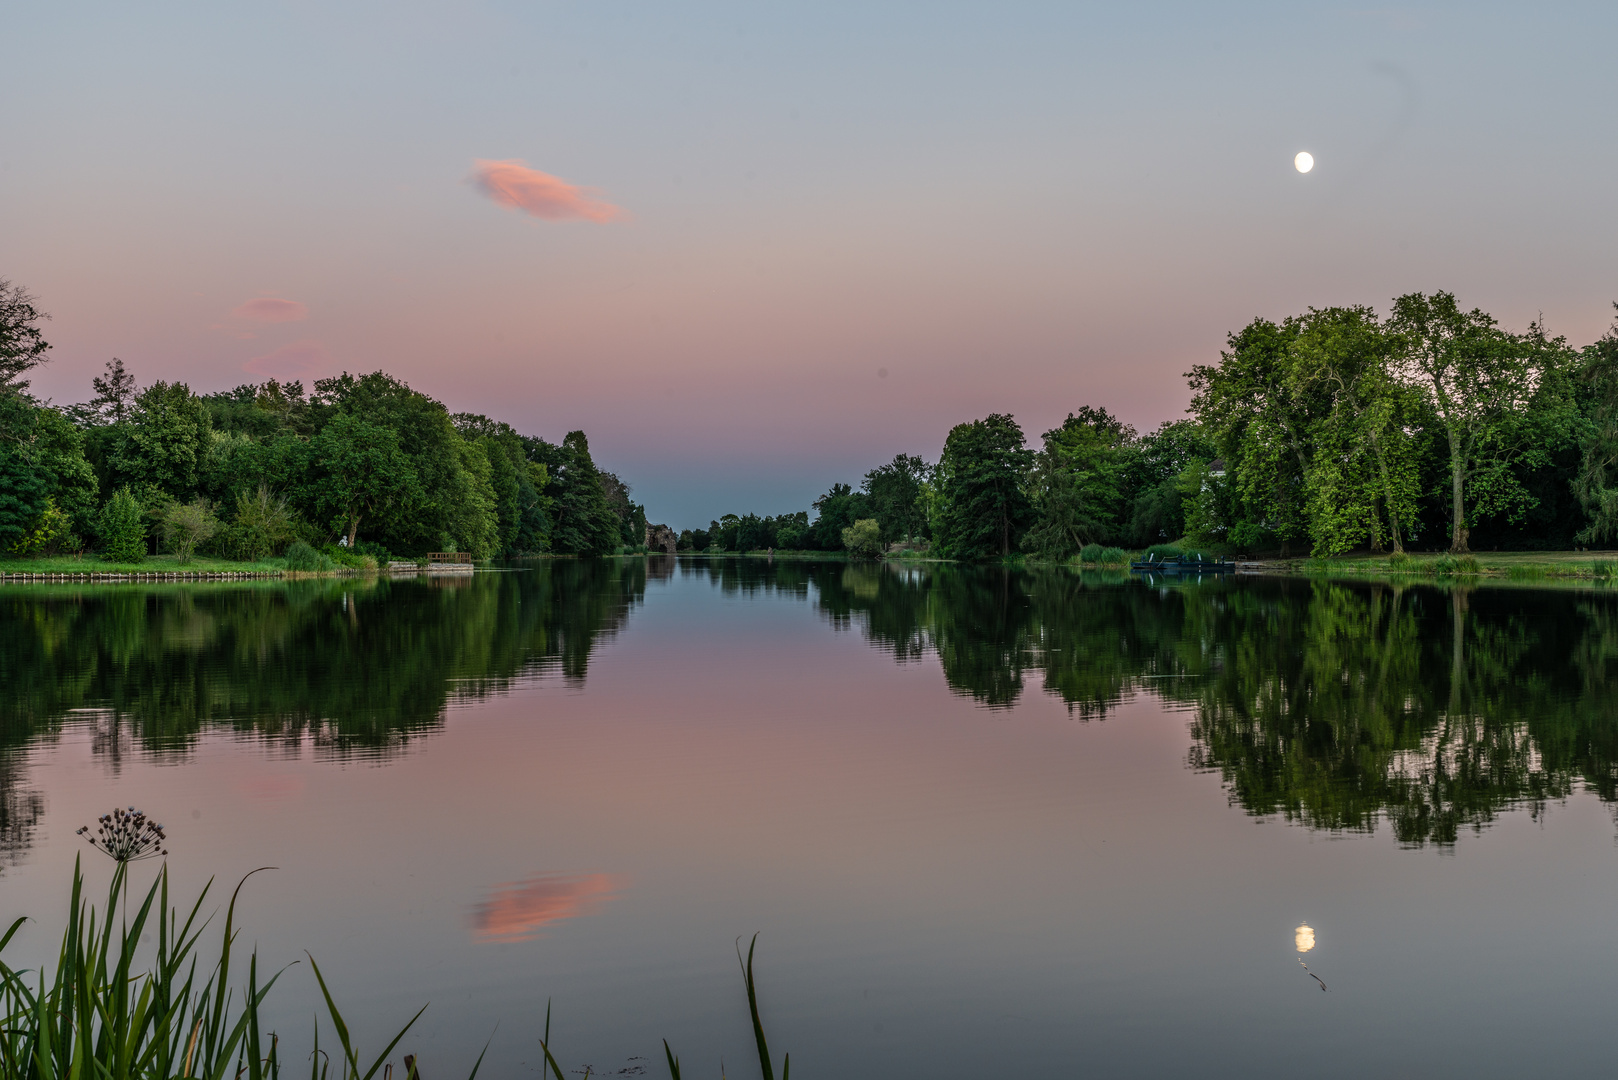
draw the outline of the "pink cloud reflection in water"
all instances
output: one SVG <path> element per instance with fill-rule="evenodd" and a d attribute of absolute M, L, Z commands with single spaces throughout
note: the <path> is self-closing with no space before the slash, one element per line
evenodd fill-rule
<path fill-rule="evenodd" d="M 511 943 L 525 941 L 542 935 L 545 927 L 568 919 L 595 914 L 605 902 L 615 897 L 624 884 L 620 877 L 603 873 L 570 874 L 542 873 L 518 882 L 501 883 L 494 887 L 489 897 L 474 907 L 471 919 L 477 941 L 485 943 Z"/>

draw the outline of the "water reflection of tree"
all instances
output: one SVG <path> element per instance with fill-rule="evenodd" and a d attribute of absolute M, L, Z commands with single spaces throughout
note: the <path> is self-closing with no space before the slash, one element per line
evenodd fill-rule
<path fill-rule="evenodd" d="M 183 754 L 202 731 L 213 726 L 283 740 L 312 740 L 322 751 L 386 753 L 421 732 L 439 727 L 447 703 L 500 691 L 520 676 L 553 674 L 574 682 L 583 680 L 593 648 L 620 628 L 646 588 L 644 561 L 570 561 L 545 562 L 529 573 L 480 574 L 467 579 L 335 580 L 246 588 L 69 588 L 7 591 L 0 603 L 0 746 L 14 746 L 57 733 L 71 710 L 92 710 L 98 745 L 120 747 L 125 729 L 145 753 Z"/>
<path fill-rule="evenodd" d="M 1602 594 L 1345 583 L 1284 579 L 1160 586 L 1065 572 L 972 571 L 943 566 L 922 570 L 875 566 L 810 571 L 819 604 L 836 627 L 859 627 L 874 643 L 908 659 L 932 650 L 951 688 L 992 708 L 1014 704 L 1033 678 L 1082 718 L 1103 718 L 1134 693 L 1146 692 L 1192 712 L 1190 765 L 1219 772 L 1234 803 L 1256 815 L 1275 815 L 1319 829 L 1364 831 L 1385 820 L 1404 844 L 1453 844 L 1463 828 L 1480 828 L 1508 806 L 1535 811 L 1583 786 L 1610 802 L 1618 796 L 1618 600 Z"/>

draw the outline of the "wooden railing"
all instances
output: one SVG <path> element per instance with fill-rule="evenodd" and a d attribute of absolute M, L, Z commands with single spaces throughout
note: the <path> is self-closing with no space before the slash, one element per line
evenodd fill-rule
<path fill-rule="evenodd" d="M 446 563 L 453 564 L 471 564 L 473 559 L 470 553 L 460 552 L 428 552 L 427 557 L 429 563 L 440 564 Z"/>

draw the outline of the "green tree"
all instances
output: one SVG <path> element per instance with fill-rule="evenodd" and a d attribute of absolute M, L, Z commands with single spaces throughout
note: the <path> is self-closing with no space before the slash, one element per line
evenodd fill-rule
<path fill-rule="evenodd" d="M 157 381 L 136 396 L 128 422 L 112 426 L 110 464 L 114 480 L 120 484 L 149 484 L 174 498 L 187 499 L 196 492 L 212 428 L 212 417 L 207 407 L 185 384 Z"/>
<path fill-rule="evenodd" d="M 241 490 L 236 493 L 233 519 L 227 529 L 225 543 L 228 550 L 237 557 L 250 561 L 257 561 L 282 550 L 297 534 L 296 517 L 284 497 L 273 493 L 266 485 L 261 484 L 255 488 Z"/>
<path fill-rule="evenodd" d="M 812 506 L 816 513 L 816 519 L 809 532 L 809 537 L 815 549 L 827 551 L 837 551 L 843 548 L 842 532 L 860 518 L 874 517 L 869 497 L 862 492 L 855 492 L 849 484 L 834 483 L 829 491 L 813 502 Z"/>
<path fill-rule="evenodd" d="M 1033 484 L 1038 518 L 1023 540 L 1024 548 L 1052 561 L 1063 561 L 1079 551 L 1085 544 L 1115 540 L 1127 502 L 1127 470 L 1136 439 L 1135 430 L 1102 409 L 1083 406 L 1077 414 L 1070 413 L 1062 426 L 1044 433 L 1042 451 L 1035 456 Z"/>
<path fill-rule="evenodd" d="M 1450 293 L 1438 292 L 1428 296 L 1416 292 L 1395 299 L 1388 325 L 1393 341 L 1395 374 L 1405 385 L 1419 392 L 1445 434 L 1449 458 L 1452 553 L 1468 551 L 1468 502 L 1475 517 L 1502 511 L 1513 518 L 1535 502 L 1516 476 L 1513 469 L 1542 461 L 1558 439 L 1557 433 L 1573 430 L 1578 419 L 1565 381 L 1569 359 L 1562 339 L 1548 339 L 1537 322 L 1522 336 L 1500 331 L 1493 317 L 1478 309 L 1463 313 Z"/>
<path fill-rule="evenodd" d="M 1218 365 L 1197 365 L 1187 376 L 1194 394 L 1190 409 L 1220 449 L 1235 497 L 1234 518 L 1226 526 L 1254 533 L 1263 530 L 1283 540 L 1307 536 L 1306 479 L 1311 463 L 1313 430 L 1330 409 L 1324 393 L 1296 376 L 1294 345 L 1302 325 L 1295 317 L 1280 324 L 1257 318 L 1241 331 L 1230 335 Z"/>
<path fill-rule="evenodd" d="M 417 474 L 401 448 L 398 434 L 389 428 L 361 420 L 345 413 L 332 418 L 311 443 L 312 464 L 317 474 L 312 483 L 316 507 L 324 520 L 332 520 L 345 532 L 350 548 L 356 542 L 361 521 L 384 518 L 391 512 L 405 512 L 422 502 Z"/>
<path fill-rule="evenodd" d="M 127 371 L 121 359 L 115 358 L 106 364 L 104 375 L 91 378 L 95 396 L 85 409 L 96 422 L 106 424 L 120 424 L 130 419 L 138 391 L 133 375 Z"/>
<path fill-rule="evenodd" d="M 97 531 L 102 547 L 102 557 L 107 561 L 117 563 L 137 563 L 144 560 L 146 552 L 146 530 L 141 506 L 127 485 L 114 492 L 102 509 L 97 522 Z"/>
<path fill-rule="evenodd" d="M 529 457 L 547 468 L 546 496 L 550 499 L 549 513 L 551 520 L 550 542 L 552 550 L 564 554 L 598 556 L 612 554 L 621 543 L 621 529 L 618 516 L 608 503 L 600 475 L 590 455 L 588 440 L 583 431 L 568 432 L 560 446 L 539 439 L 524 439 L 525 449 Z"/>
<path fill-rule="evenodd" d="M 29 384 L 23 376 L 44 362 L 50 347 L 38 325 L 50 316 L 38 308 L 38 299 L 21 286 L 0 277 L 0 394 L 25 394 Z"/>
<path fill-rule="evenodd" d="M 892 461 L 865 474 L 862 489 L 867 497 L 869 507 L 881 529 L 883 538 L 890 542 L 920 537 L 925 530 L 926 518 L 921 503 L 921 487 L 931 473 L 928 464 L 918 456 L 897 454 Z"/>
<path fill-rule="evenodd" d="M 875 558 L 881 555 L 883 548 L 881 527 L 875 518 L 858 519 L 854 524 L 844 529 L 842 535 L 843 545 L 850 554 L 859 558 Z"/>
<path fill-rule="evenodd" d="M 1417 441 L 1412 434 L 1424 421 L 1419 397 L 1392 376 L 1389 361 L 1392 342 L 1369 307 L 1312 309 L 1297 321 L 1298 333 L 1292 344 L 1291 377 L 1297 381 L 1296 397 L 1324 401 L 1326 410 L 1309 434 L 1314 447 L 1304 476 L 1306 512 L 1316 555 L 1337 554 L 1366 539 L 1378 551 L 1389 537 L 1395 552 L 1403 552 L 1403 537 L 1414 521 L 1419 488 Z"/>
<path fill-rule="evenodd" d="M 1610 543 L 1618 538 L 1618 322 L 1603 338 L 1585 349 L 1579 375 L 1588 395 L 1591 426 L 1582 448 L 1582 462 L 1573 486 L 1588 516 L 1589 523 L 1576 537 L 1582 543 Z"/>
<path fill-rule="evenodd" d="M 187 503 L 172 503 L 164 514 L 162 525 L 162 534 L 164 541 L 182 564 L 189 562 L 196 547 L 212 539 L 219 532 L 219 522 L 210 503 L 200 497 Z"/>
<path fill-rule="evenodd" d="M 50 507 L 67 514 L 75 527 L 88 528 L 96 508 L 97 485 L 93 471 L 84 455 L 84 435 L 55 409 L 37 404 L 26 393 L 0 394 L 0 547 L 10 547 L 21 537 L 37 530 Z"/>
<path fill-rule="evenodd" d="M 939 504 L 933 532 L 944 554 L 969 561 L 1009 555 L 1030 523 L 1033 509 L 1025 487 L 1034 454 L 1025 447 L 1022 431 L 1010 415 L 992 414 L 984 419 L 958 425 L 948 434 L 936 474 Z"/>
<path fill-rule="evenodd" d="M 1177 540 L 1187 534 L 1185 503 L 1180 477 L 1193 463 L 1206 464 L 1218 457 L 1218 449 L 1194 420 L 1179 420 L 1162 423 L 1157 430 L 1141 437 L 1128 457 L 1126 486 L 1130 494 L 1128 540 L 1141 547 Z"/>

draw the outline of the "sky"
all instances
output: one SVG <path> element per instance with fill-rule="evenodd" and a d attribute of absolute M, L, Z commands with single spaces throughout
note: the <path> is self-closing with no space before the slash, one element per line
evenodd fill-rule
<path fill-rule="evenodd" d="M 141 381 L 182 380 L 201 393 L 264 380 L 384 369 L 459 411 L 481 412 L 553 441 L 582 427 L 598 463 L 624 477 L 652 520 L 691 528 L 727 512 L 787 513 L 903 451 L 935 460 L 951 425 L 997 412 L 1014 414 L 1031 441 L 1081 405 L 1103 406 L 1144 431 L 1185 414 L 1189 367 L 1216 361 L 1227 334 L 1252 320 L 1442 288 L 1518 330 L 1537 317 L 1578 346 L 1606 331 L 1618 293 L 1618 70 L 1609 60 L 1618 14 L 1615 4 L 651 4 L 395 3 L 41 4 L 9 8 L 0 53 L 0 273 L 40 297 L 54 351 L 33 387 L 60 404 L 88 399 L 90 378 L 116 355 Z M 1299 150 L 1316 157 L 1307 176 L 1292 166 Z"/>

